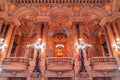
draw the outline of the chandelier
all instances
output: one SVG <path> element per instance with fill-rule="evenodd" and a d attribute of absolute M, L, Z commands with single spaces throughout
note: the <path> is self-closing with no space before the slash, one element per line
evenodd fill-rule
<path fill-rule="evenodd" d="M 59 49 L 65 48 L 64 47 L 64 45 L 62 44 L 57 44 L 55 47 Z"/>

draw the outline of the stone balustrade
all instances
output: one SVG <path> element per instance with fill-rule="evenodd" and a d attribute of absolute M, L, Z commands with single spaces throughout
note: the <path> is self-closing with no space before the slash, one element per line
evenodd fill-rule
<path fill-rule="evenodd" d="M 22 63 L 26 65 L 28 64 L 28 58 L 24 57 L 7 57 L 9 58 L 4 58 L 3 63 L 4 64 L 11 62 Z"/>
<path fill-rule="evenodd" d="M 17 71 L 26 70 L 29 63 L 28 58 L 24 57 L 7 57 L 9 58 L 4 58 L 4 60 L 2 62 L 2 66 L 3 70 L 5 70 L 9 71 L 13 70 Z"/>
<path fill-rule="evenodd" d="M 74 59 L 70 57 L 48 57 L 46 61 L 47 63 L 47 65 L 51 63 L 58 63 L 56 64 L 65 63 L 70 63 L 72 66 L 74 64 L 73 60 L 74 62 Z"/>
<path fill-rule="evenodd" d="M 92 66 L 94 70 L 100 71 L 104 71 L 109 70 L 107 71 L 114 70 L 118 69 L 117 62 L 115 58 L 113 57 L 96 57 L 92 58 Z"/>
<path fill-rule="evenodd" d="M 73 58 L 69 57 L 48 57 L 46 61 L 47 70 L 58 71 L 62 71 L 73 70 L 74 60 Z M 54 66 L 55 66 L 55 67 L 54 68 Z"/>

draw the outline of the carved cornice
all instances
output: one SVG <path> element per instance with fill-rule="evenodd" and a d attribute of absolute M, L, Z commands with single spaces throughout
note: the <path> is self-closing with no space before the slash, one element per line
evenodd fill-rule
<path fill-rule="evenodd" d="M 21 0 L 16 0 L 12 1 L 14 0 L 9 0 L 8 3 L 8 11 L 9 15 L 13 15 L 18 9 L 21 9 L 21 7 L 26 7 L 28 9 L 34 9 L 39 15 L 44 16 L 48 15 L 49 11 L 54 8 L 61 9 L 63 9 L 68 8 L 72 10 L 70 11 L 73 11 L 75 16 L 79 16 L 82 9 L 87 6 L 94 6 L 92 7 L 96 6 L 102 8 L 106 5 L 104 4 L 109 4 L 107 3 L 111 4 L 112 2 L 109 1 L 111 0 L 91 0 L 93 1 L 89 0 L 25 0 L 27 1 Z"/>
<path fill-rule="evenodd" d="M 72 3 L 70 4 L 75 3 L 86 4 L 87 3 L 98 4 L 96 3 L 100 4 L 101 2 L 101 4 L 110 3 L 112 1 L 110 0 L 8 0 L 9 2 L 13 2 L 19 4 L 26 4 L 24 3 L 29 4 L 34 3 L 32 4 L 36 3 L 40 3 L 38 4 L 42 3 L 40 4 L 47 3 L 57 3 L 61 4 L 66 3 Z"/>

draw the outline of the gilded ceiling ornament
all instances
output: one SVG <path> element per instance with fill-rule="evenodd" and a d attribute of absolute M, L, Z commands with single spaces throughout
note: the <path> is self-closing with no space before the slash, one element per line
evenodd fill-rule
<path fill-rule="evenodd" d="M 12 3 L 11 3 L 9 7 L 10 10 L 15 10 L 16 8 L 16 4 Z"/>
<path fill-rule="evenodd" d="M 58 15 L 57 18 L 58 21 L 62 21 L 64 18 L 64 16 L 60 15 Z"/>
<path fill-rule="evenodd" d="M 73 11 L 77 12 L 80 11 L 80 7 L 78 5 L 74 5 L 76 6 L 73 6 Z"/>
<path fill-rule="evenodd" d="M 111 4 L 105 4 L 104 7 L 106 11 L 107 9 L 107 11 L 111 9 Z"/>
<path fill-rule="evenodd" d="M 42 11 L 46 12 L 47 10 L 47 6 L 43 5 L 40 7 L 41 11 Z"/>

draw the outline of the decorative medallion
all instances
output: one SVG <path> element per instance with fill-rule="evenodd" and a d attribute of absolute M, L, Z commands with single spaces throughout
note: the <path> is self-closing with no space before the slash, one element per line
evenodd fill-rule
<path fill-rule="evenodd" d="M 16 8 L 16 4 L 12 3 L 11 3 L 9 7 L 10 10 L 15 10 Z"/>
<path fill-rule="evenodd" d="M 41 11 L 46 12 L 47 10 L 47 6 L 43 5 L 40 7 L 40 9 Z"/>
<path fill-rule="evenodd" d="M 74 6 L 73 7 L 73 11 L 77 12 L 80 11 L 80 6 L 76 5 Z"/>

